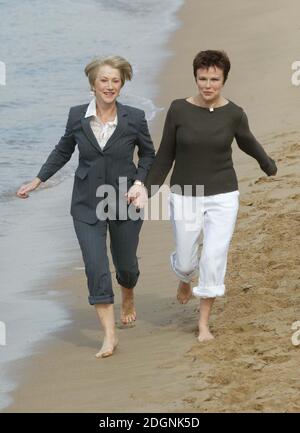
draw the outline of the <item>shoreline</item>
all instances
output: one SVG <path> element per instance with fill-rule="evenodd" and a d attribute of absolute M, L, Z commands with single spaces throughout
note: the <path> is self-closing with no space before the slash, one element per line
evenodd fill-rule
<path fill-rule="evenodd" d="M 246 88 L 236 79 L 241 68 L 251 84 L 252 71 L 245 72 L 242 43 L 234 40 L 236 33 L 232 30 L 222 42 L 229 45 L 234 67 L 225 93 L 234 95 L 229 98 L 247 108 L 255 134 L 263 143 L 268 153 L 280 162 L 278 177 L 267 180 L 255 161 L 234 147 L 234 160 L 242 195 L 238 221 L 230 252 L 227 277 L 228 295 L 217 302 L 212 317 L 212 328 L 216 336 L 215 343 L 200 346 L 196 344 L 197 302 L 193 300 L 185 306 L 178 305 L 175 296 L 176 278 L 171 274 L 168 258 L 173 246 L 171 228 L 167 221 L 144 222 L 139 250 L 141 275 L 136 294 L 138 318 L 135 328 L 118 331 L 121 344 L 113 357 L 106 360 L 94 360 L 93 355 L 99 348 L 101 335 L 95 314 L 87 304 L 87 291 L 84 271 L 78 269 L 78 274 L 60 279 L 53 290 L 60 290 L 70 312 L 72 323 L 38 345 L 38 353 L 17 363 L 15 375 L 22 384 L 11 394 L 15 402 L 3 412 L 130 412 L 271 411 L 296 411 L 300 409 L 298 400 L 299 380 L 296 376 L 298 361 L 297 348 L 290 343 L 292 321 L 300 320 L 299 282 L 297 272 L 296 239 L 291 237 L 298 220 L 296 210 L 300 197 L 300 186 L 296 182 L 297 167 L 300 157 L 300 133 L 296 132 L 297 90 L 286 86 L 278 96 L 283 112 L 289 107 L 295 108 L 287 124 L 274 104 L 271 119 L 264 119 L 267 98 L 273 96 L 273 88 L 266 90 L 264 102 L 251 99 L 253 87 Z M 192 58 L 197 51 L 195 40 L 198 13 L 213 14 L 214 7 L 207 1 L 200 7 L 198 2 L 190 0 L 182 6 L 177 15 L 183 24 L 171 35 L 168 47 L 172 55 L 158 77 L 162 91 L 155 99 L 156 106 L 167 108 L 172 99 L 188 96 L 194 90 L 191 69 Z M 269 0 L 263 6 L 256 0 L 252 10 L 244 6 L 237 11 L 249 25 L 252 19 L 261 23 L 256 11 L 272 6 Z M 157 149 L 165 115 L 165 111 L 158 115 L 151 128 L 152 137 Z M 204 23 L 203 45 L 219 47 L 217 34 L 208 33 L 209 23 Z M 116 301 L 116 318 L 119 319 L 120 295 L 112 272 Z M 273 60 L 264 59 L 257 69 L 272 68 Z M 225 21 L 229 19 L 232 0 L 227 8 L 221 8 Z M 265 47 L 261 46 L 259 52 L 252 53 L 252 60 L 262 57 Z M 276 14 L 270 26 L 270 35 L 275 32 Z M 293 7 L 300 11 L 300 6 L 293 0 Z M 223 18 L 213 17 L 215 25 Z M 290 92 L 295 93 L 291 104 Z M 73 266 L 84 266 L 80 261 Z M 192 42 L 186 48 L 186 40 Z"/>

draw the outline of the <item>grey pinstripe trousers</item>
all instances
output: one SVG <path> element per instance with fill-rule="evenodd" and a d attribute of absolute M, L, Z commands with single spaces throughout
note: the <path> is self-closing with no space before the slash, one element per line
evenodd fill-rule
<path fill-rule="evenodd" d="M 110 248 L 114 265 L 116 270 L 116 276 L 118 283 L 124 287 L 132 288 L 136 285 L 139 275 L 138 261 L 136 255 L 139 238 L 139 233 L 142 226 L 143 220 L 136 220 L 115 221 L 109 220 L 103 221 L 99 220 L 94 224 L 90 224 L 73 218 L 73 223 L 82 253 L 89 292 L 88 300 L 90 305 L 99 304 L 109 304 L 114 303 L 114 295 L 113 291 L 106 244 L 107 230 L 109 230 L 110 236 Z"/>

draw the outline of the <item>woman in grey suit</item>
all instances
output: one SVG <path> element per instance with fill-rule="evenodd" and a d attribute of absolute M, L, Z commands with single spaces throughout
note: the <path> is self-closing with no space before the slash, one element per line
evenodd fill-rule
<path fill-rule="evenodd" d="M 96 357 L 100 358 L 112 355 L 118 343 L 115 328 L 114 310 L 113 306 L 114 298 L 106 248 L 106 234 L 109 229 L 111 251 L 118 281 L 121 287 L 122 295 L 121 320 L 125 326 L 135 321 L 136 317 L 134 302 L 133 289 L 137 282 L 139 274 L 136 252 L 143 218 L 131 218 L 128 209 L 128 204 L 136 199 L 143 190 L 143 183 L 154 159 L 155 153 L 145 117 L 145 113 L 139 109 L 121 104 L 117 100 L 125 81 L 132 79 L 132 67 L 124 58 L 117 56 L 93 59 L 86 67 L 85 72 L 95 97 L 89 104 L 71 107 L 64 136 L 55 147 L 33 181 L 21 187 L 16 194 L 21 198 L 29 197 L 28 193 L 50 178 L 69 161 L 77 144 L 79 152 L 79 164 L 75 173 L 71 209 L 75 230 L 82 253 L 89 292 L 89 303 L 95 306 L 99 318 L 105 332 L 104 342 Z M 138 147 L 138 166 L 133 163 L 134 146 Z"/>

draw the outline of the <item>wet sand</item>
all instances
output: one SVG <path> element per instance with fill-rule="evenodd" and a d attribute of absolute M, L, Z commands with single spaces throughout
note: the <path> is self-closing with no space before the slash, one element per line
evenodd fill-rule
<path fill-rule="evenodd" d="M 291 0 L 287 9 L 283 1 L 248 2 L 236 8 L 236 2 L 187 0 L 179 14 L 182 25 L 168 44 L 172 56 L 158 76 L 161 90 L 156 102 L 160 107 L 167 107 L 172 99 L 191 95 L 194 91 L 191 63 L 195 53 L 201 49 L 224 48 L 230 56 L 233 66 L 223 94 L 244 108 L 249 117 L 252 130 L 278 164 L 278 176 L 266 178 L 255 160 L 242 153 L 234 143 L 234 161 L 239 180 L 240 198 L 240 211 L 230 250 L 226 280 L 227 293 L 225 297 L 216 301 L 211 320 L 215 340 L 201 345 L 196 341 L 198 300 L 192 299 L 185 307 L 176 302 L 176 279 L 169 267 L 169 255 L 173 248 L 171 228 L 167 221 L 144 222 L 139 251 L 141 275 L 136 292 L 138 318 L 135 328 L 118 330 L 120 345 L 113 357 L 97 361 L 93 356 L 99 348 L 102 336 L 93 308 L 87 304 L 87 292 L 84 271 L 80 268 L 71 276 L 59 280 L 53 289 L 65 294 L 58 299 L 71 311 L 72 323 L 40 345 L 38 354 L 18 363 L 14 376 L 22 383 L 12 395 L 14 402 L 6 412 L 138 412 L 142 411 L 173 412 L 242 412 L 246 411 L 291 412 L 300 410 L 299 347 L 292 344 L 292 324 L 300 319 L 299 262 L 298 252 L 300 184 L 298 175 L 300 158 L 300 133 L 298 126 L 300 88 L 291 85 L 291 63 L 297 59 L 300 30 L 297 20 L 300 9 L 299 2 Z M 154 124 L 151 131 L 157 148 L 165 110 Z M 116 300 L 116 315 L 119 324 L 120 294 L 114 277 Z M 81 257 L 78 251 L 78 267 L 82 267 Z"/>

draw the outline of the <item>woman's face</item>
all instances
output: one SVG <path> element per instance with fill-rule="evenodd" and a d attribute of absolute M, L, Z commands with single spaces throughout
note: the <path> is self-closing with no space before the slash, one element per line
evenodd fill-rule
<path fill-rule="evenodd" d="M 215 66 L 212 66 L 207 69 L 205 68 L 201 68 L 197 70 L 196 79 L 196 83 L 200 94 L 204 101 L 209 102 L 207 103 L 217 100 L 221 93 L 221 91 L 224 85 L 223 80 L 224 82 L 224 77 L 223 70 Z"/>
<path fill-rule="evenodd" d="M 108 65 L 104 65 L 99 68 L 94 84 L 95 95 L 97 99 L 105 103 L 110 104 L 115 102 L 117 97 L 119 96 L 122 85 L 120 71 Z"/>

